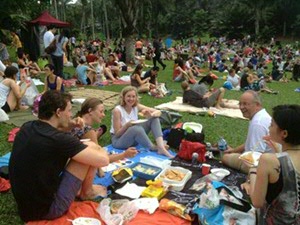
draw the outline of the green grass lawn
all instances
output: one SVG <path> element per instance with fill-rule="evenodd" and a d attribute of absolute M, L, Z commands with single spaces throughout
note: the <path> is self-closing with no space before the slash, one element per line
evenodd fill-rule
<path fill-rule="evenodd" d="M 206 137 L 205 140 L 212 143 L 216 143 L 219 137 L 222 136 L 226 139 L 229 145 L 236 146 L 244 142 L 247 131 L 248 121 L 239 119 L 235 119 L 219 116 L 215 118 L 207 116 L 199 116 L 186 113 L 182 113 L 182 122 L 197 122 L 203 125 Z M 267 85 L 272 89 L 280 91 L 278 95 L 273 95 L 262 93 L 263 105 L 270 114 L 273 107 L 279 104 L 300 104 L 299 97 L 300 93 L 294 92 L 295 88 L 300 87 L 300 83 L 294 82 L 285 83 L 273 82 Z M 160 71 L 158 80 L 161 82 L 165 82 L 168 88 L 173 91 L 172 95 L 161 99 L 155 98 L 145 94 L 141 95 L 141 103 L 151 107 L 168 101 L 175 100 L 176 96 L 182 96 L 182 92 L 180 87 L 180 83 L 176 83 L 172 82 L 172 77 L 173 61 L 167 61 L 167 67 L 164 71 Z M 23 224 L 18 216 L 15 203 L 11 191 L 0 194 L 0 225 L 16 224 Z M 8 132 L 14 127 L 0 122 L 0 155 L 10 152 L 13 145 L 7 142 Z M 231 99 L 238 99 L 242 92 L 232 91 L 227 91 L 224 98 Z M 111 86 L 101 87 L 101 89 L 119 92 L 124 86 L 115 85 L 117 86 Z M 109 131 L 107 132 L 99 143 L 104 146 L 110 143 Z M 110 127 L 110 122 L 111 112 L 107 111 L 103 123 Z M 220 79 L 215 82 L 214 87 L 220 87 L 224 81 Z M 66 68 L 68 72 L 73 73 L 74 69 Z M 286 75 L 290 77 L 291 73 Z M 151 62 L 147 62 L 147 64 L 151 64 Z M 42 90 L 41 86 L 38 90 Z"/>

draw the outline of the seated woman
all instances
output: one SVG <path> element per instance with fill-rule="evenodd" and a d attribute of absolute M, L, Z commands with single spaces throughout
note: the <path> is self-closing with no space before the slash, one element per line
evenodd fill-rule
<path fill-rule="evenodd" d="M 54 65 L 50 64 L 46 64 L 44 68 L 44 69 L 46 75 L 44 83 L 44 89 L 43 93 L 47 91 L 48 90 L 57 90 L 63 92 L 64 92 L 63 78 L 62 80 L 62 78 L 55 75 L 54 72 Z"/>
<path fill-rule="evenodd" d="M 105 116 L 105 109 L 103 103 L 100 99 L 96 98 L 88 98 L 82 103 L 80 111 L 76 114 L 83 119 L 84 124 L 85 124 L 83 128 L 74 128 L 71 132 L 72 134 L 80 139 L 89 139 L 98 145 L 98 138 L 103 135 L 106 131 L 106 125 L 101 125 L 99 129 L 94 129 L 93 126 L 98 125 L 102 120 Z M 114 162 L 126 158 L 132 158 L 138 153 L 136 149 L 130 146 L 127 150 L 120 154 L 113 154 L 109 155 L 110 162 Z M 103 171 L 99 169 L 98 172 L 100 176 L 103 174 Z"/>
<path fill-rule="evenodd" d="M 210 108 L 208 107 L 225 108 L 233 108 L 238 109 L 239 107 L 238 105 L 234 105 L 227 102 L 222 99 L 225 91 L 224 88 L 221 88 L 216 91 L 212 93 L 207 92 L 209 93 L 202 94 L 201 93 L 191 89 L 188 82 L 184 80 L 181 84 L 181 86 L 183 90 L 183 103 L 189 104 L 196 107 L 205 107 Z"/>
<path fill-rule="evenodd" d="M 118 79 L 120 76 L 120 69 L 116 56 L 112 53 L 110 53 L 106 64 L 106 67 L 110 69 L 115 79 Z"/>
<path fill-rule="evenodd" d="M 104 60 L 102 56 L 99 56 L 97 60 L 93 62 L 89 63 L 90 67 L 96 71 L 96 82 L 100 82 L 106 80 L 106 78 L 112 80 L 112 81 L 116 81 L 117 80 L 113 75 L 111 71 L 108 67 L 105 66 L 105 64 Z"/>
<path fill-rule="evenodd" d="M 4 72 L 4 79 L 1 81 L 0 86 L 0 105 L 1 109 L 7 113 L 8 113 L 14 110 L 25 109 L 29 108 L 27 107 L 29 106 L 22 106 L 21 104 L 21 100 L 25 93 L 27 89 L 31 84 L 30 82 L 26 84 L 24 89 L 19 88 L 25 82 L 21 81 L 19 86 L 17 85 L 16 81 L 17 77 L 18 69 L 13 66 L 7 66 Z"/>
<path fill-rule="evenodd" d="M 196 83 L 196 81 L 192 73 L 188 73 L 185 69 L 185 65 L 183 59 L 179 58 L 178 58 L 174 60 L 173 77 L 173 81 L 180 82 L 186 80 L 191 83 Z"/>
<path fill-rule="evenodd" d="M 151 150 L 157 150 L 159 154 L 165 155 L 169 157 L 173 157 L 167 150 L 163 140 L 161 126 L 159 118 L 161 112 L 152 108 L 147 107 L 139 103 L 137 89 L 131 86 L 126 86 L 121 92 L 120 105 L 115 107 L 112 113 L 112 125 L 110 131 L 112 138 L 112 145 L 116 148 L 127 148 L 131 146 L 135 146 L 139 144 L 146 148 L 148 148 Z M 133 122 L 138 120 L 138 113 L 140 113 L 149 120 L 141 124 L 135 124 Z M 152 143 L 147 134 L 151 130 L 156 142 L 157 146 Z"/>
<path fill-rule="evenodd" d="M 27 75 L 29 75 L 33 78 L 38 77 L 42 71 L 41 70 L 37 64 L 38 63 L 28 60 L 28 59 L 25 53 L 21 51 L 21 52 L 18 53 L 18 59 L 17 64 L 18 62 L 19 69 L 26 69 L 27 71 Z"/>
<path fill-rule="evenodd" d="M 271 153 L 266 153 L 261 156 L 257 167 L 252 167 L 249 169 L 248 182 L 242 184 L 242 188 L 250 195 L 251 201 L 254 207 L 260 209 L 258 224 L 299 224 L 300 220 L 299 213 L 300 215 L 300 194 L 299 190 L 300 174 L 300 133 L 298 128 L 300 127 L 300 105 L 280 105 L 273 108 L 273 116 L 271 125 L 269 129 L 270 136 L 264 139 L 272 146 L 274 146 L 274 142 L 281 144 L 282 148 L 282 152 L 277 154 Z"/>
<path fill-rule="evenodd" d="M 278 92 L 272 90 L 267 87 L 263 78 L 258 78 L 256 75 L 249 73 L 249 68 L 246 67 L 243 72 L 240 83 L 240 87 L 242 91 L 251 90 L 264 92 L 272 94 L 278 94 Z"/>
<path fill-rule="evenodd" d="M 150 78 L 141 79 L 143 78 L 141 77 L 143 66 L 140 64 L 138 64 L 130 77 L 131 81 L 131 86 L 136 87 L 138 91 L 138 93 L 145 93 L 149 92 L 152 85 L 149 81 L 150 81 Z"/>
<path fill-rule="evenodd" d="M 84 56 L 80 58 L 79 63 L 79 64 L 76 69 L 76 73 L 78 78 L 78 81 L 83 85 L 90 85 L 94 83 L 95 81 L 95 77 L 96 71 L 86 65 L 86 59 Z"/>

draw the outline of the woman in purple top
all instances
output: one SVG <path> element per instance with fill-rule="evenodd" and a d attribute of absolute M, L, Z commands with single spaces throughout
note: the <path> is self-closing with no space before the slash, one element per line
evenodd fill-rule
<path fill-rule="evenodd" d="M 46 75 L 44 83 L 44 92 L 46 92 L 48 90 L 57 90 L 63 92 L 64 92 L 64 90 L 63 79 L 59 77 L 54 74 L 54 65 L 50 64 L 46 64 L 48 65 L 45 65 L 44 70 Z"/>

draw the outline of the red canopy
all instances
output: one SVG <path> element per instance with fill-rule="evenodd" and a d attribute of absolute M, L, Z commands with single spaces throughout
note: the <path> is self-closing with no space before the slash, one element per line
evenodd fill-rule
<path fill-rule="evenodd" d="M 47 26 L 52 24 L 58 27 L 67 27 L 71 25 L 67 22 L 65 22 L 61 21 L 50 15 L 48 11 L 44 11 L 39 17 L 34 20 L 30 21 L 30 23 L 35 24 Z"/>

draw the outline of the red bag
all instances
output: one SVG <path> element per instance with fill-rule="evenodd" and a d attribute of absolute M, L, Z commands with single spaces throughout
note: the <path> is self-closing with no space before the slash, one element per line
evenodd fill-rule
<path fill-rule="evenodd" d="M 185 140 L 182 140 L 181 143 L 179 152 L 176 154 L 181 158 L 186 160 L 190 160 L 192 159 L 192 155 L 194 152 L 198 153 L 198 161 L 201 162 L 205 162 L 206 160 L 205 155 L 206 151 L 206 147 L 204 144 L 197 142 L 193 142 Z"/>

